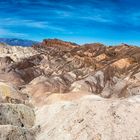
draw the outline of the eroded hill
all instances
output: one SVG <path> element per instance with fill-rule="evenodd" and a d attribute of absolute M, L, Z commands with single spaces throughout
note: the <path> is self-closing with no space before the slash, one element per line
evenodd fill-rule
<path fill-rule="evenodd" d="M 18 136 L 25 127 L 29 138 L 31 139 L 44 140 L 45 138 L 53 140 L 57 139 L 82 140 L 80 139 L 88 140 L 92 139 L 99 140 L 111 140 L 128 139 L 126 140 L 140 139 L 140 135 L 137 133 L 140 129 L 139 125 L 139 117 L 140 113 L 138 109 L 140 105 L 139 101 L 140 89 L 140 48 L 135 46 L 130 46 L 126 44 L 122 44 L 118 46 L 107 46 L 98 43 L 90 44 L 86 44 L 81 46 L 77 44 L 69 42 L 65 42 L 57 39 L 49 39 L 28 48 L 6 46 L 5 44 L 1 44 L 0 49 L 0 78 L 2 86 L 0 88 L 2 109 L 11 106 L 11 116 L 13 112 L 13 108 L 22 109 L 19 107 L 15 107 L 21 105 L 26 107 L 31 110 L 30 113 L 25 114 L 25 118 L 29 116 L 33 116 L 32 111 L 35 113 L 36 122 L 34 118 L 30 123 L 27 119 L 20 124 L 18 121 L 13 119 L 11 122 L 8 120 L 1 123 L 1 127 L 10 127 L 9 131 L 14 129 Z M 135 120 L 136 127 L 132 129 L 132 134 L 128 131 L 131 129 L 132 122 Z M 5 84 L 11 89 L 3 88 L 3 84 Z M 126 117 L 126 116 L 130 119 L 128 123 Z M 7 135 L 1 136 L 6 139 Z M 125 131 L 126 127 L 131 127 Z M 29 125 L 34 128 L 28 128 Z M 105 130 L 106 126 L 110 127 Z M 93 124 L 89 124 L 90 120 Z M 24 140 L 24 136 L 20 139 Z M 16 92 L 11 91 L 16 89 Z M 105 115 L 104 119 L 101 118 Z M 16 128 L 18 127 L 22 127 L 24 128 Z M 14 121 L 15 124 L 11 123 Z M 10 124 L 11 126 L 6 126 Z"/>

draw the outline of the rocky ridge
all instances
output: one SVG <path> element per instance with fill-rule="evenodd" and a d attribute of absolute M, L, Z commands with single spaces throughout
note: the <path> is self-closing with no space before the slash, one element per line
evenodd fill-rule
<path fill-rule="evenodd" d="M 135 46 L 130 46 L 126 44 L 122 44 L 118 46 L 109 46 L 109 47 L 99 43 L 87 44 L 81 46 L 77 44 L 69 42 L 65 42 L 57 39 L 49 39 L 42 42 L 31 47 L 26 48 L 16 46 L 12 47 L 5 44 L 0 44 L 0 111 L 0 139 L 5 140 L 8 138 L 14 140 L 18 139 L 25 140 L 35 139 L 40 140 L 50 139 L 53 140 L 58 139 L 79 140 L 83 139 L 84 140 L 121 140 L 119 139 L 128 140 L 140 139 L 139 131 L 140 129 L 139 124 L 140 89 L 140 48 Z M 8 131 L 3 132 L 3 128 Z"/>

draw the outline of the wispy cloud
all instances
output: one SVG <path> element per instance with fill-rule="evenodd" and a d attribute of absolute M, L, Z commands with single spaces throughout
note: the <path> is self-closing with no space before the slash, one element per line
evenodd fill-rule
<path fill-rule="evenodd" d="M 15 32 L 12 31 L 7 29 L 1 28 L 0 29 L 0 35 L 3 36 L 17 37 L 22 37 L 20 38 L 24 37 L 28 37 L 28 35 L 23 33 Z"/>
<path fill-rule="evenodd" d="M 78 0 L 0 0 L 0 36 L 28 36 L 35 39 L 49 37 L 55 37 L 72 38 L 72 36 L 78 36 L 78 41 L 80 37 L 87 38 L 100 38 L 104 40 L 121 40 L 121 38 L 126 38 L 130 39 L 130 31 L 133 36 L 140 34 L 140 8 L 139 10 L 140 1 L 138 0 Z"/>
<path fill-rule="evenodd" d="M 20 27 L 20 26 L 32 28 L 45 29 L 52 30 L 61 31 L 65 31 L 65 29 L 61 27 L 54 25 L 53 25 L 46 21 L 40 21 L 30 20 L 24 19 L 20 19 L 16 18 L 18 19 L 12 18 L 4 18 L 6 19 L 2 19 L 0 23 L 1 28 L 2 26 L 6 27 L 4 26 L 9 27 Z"/>
<path fill-rule="evenodd" d="M 40 28 L 44 28 L 45 27 L 47 23 L 46 22 L 36 21 L 23 19 L 13 18 L 3 18 L 5 19 L 1 19 L 0 25 L 3 26 L 24 26 L 31 27 Z"/>

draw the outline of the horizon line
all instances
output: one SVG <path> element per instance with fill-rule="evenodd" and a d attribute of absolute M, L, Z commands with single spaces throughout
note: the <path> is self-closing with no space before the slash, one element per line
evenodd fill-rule
<path fill-rule="evenodd" d="M 98 44 L 102 44 L 106 46 L 118 46 L 123 44 L 131 46 L 135 46 L 140 47 L 140 44 L 135 43 L 137 44 L 133 43 L 134 44 L 129 43 L 125 42 L 127 43 L 122 42 L 118 43 L 112 43 L 108 44 L 110 43 L 106 43 L 103 41 L 88 41 L 86 42 L 85 40 L 85 43 L 80 43 L 79 41 L 79 44 L 77 40 L 77 42 L 75 41 L 70 40 L 66 39 L 58 38 L 53 37 L 51 38 L 37 39 L 39 40 L 35 39 L 30 39 L 24 38 L 10 37 L 0 37 L 0 39 L 12 39 L 23 40 L 32 41 L 40 43 L 44 40 L 48 39 L 52 39 L 52 40 L 56 39 L 66 42 L 76 43 L 78 45 L 93 44 L 97 43 Z"/>

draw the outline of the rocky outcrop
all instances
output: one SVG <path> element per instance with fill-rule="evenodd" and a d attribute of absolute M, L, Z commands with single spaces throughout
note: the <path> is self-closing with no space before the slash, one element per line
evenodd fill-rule
<path fill-rule="evenodd" d="M 23 128 L 11 125 L 0 125 L 0 139 L 3 140 L 35 140 L 35 134 L 28 130 Z"/>
<path fill-rule="evenodd" d="M 31 47 L 27 47 L 15 46 L 11 46 L 3 44 L 0 44 L 0 57 L 9 57 L 15 61 L 15 62 L 18 61 L 23 60 L 21 59 L 27 58 L 36 54 L 37 52 L 33 49 Z"/>
<path fill-rule="evenodd" d="M 3 103 L 13 103 L 18 104 L 22 103 L 24 104 L 27 100 L 28 102 L 28 95 L 23 93 L 16 88 L 18 87 L 16 87 L 11 84 L 5 82 L 4 84 L 4 82 L 0 82 L 0 102 Z"/>
<path fill-rule="evenodd" d="M 11 84 L 3 81 L 4 82 L 0 82 L 0 139 L 3 140 L 8 140 L 6 139 L 15 140 L 35 140 L 35 137 L 38 130 L 39 130 L 38 127 L 34 128 L 35 118 L 36 120 L 34 110 L 29 102 L 29 96 L 26 94 L 20 91 L 18 88 Z"/>
<path fill-rule="evenodd" d="M 0 104 L 0 113 L 1 111 L 0 118 L 0 125 L 6 125 L 10 124 L 15 126 L 24 127 L 30 128 L 31 127 L 34 125 L 35 117 L 33 110 L 33 109 L 30 108 L 24 105 L 20 104 L 16 105 L 17 104 Z"/>

